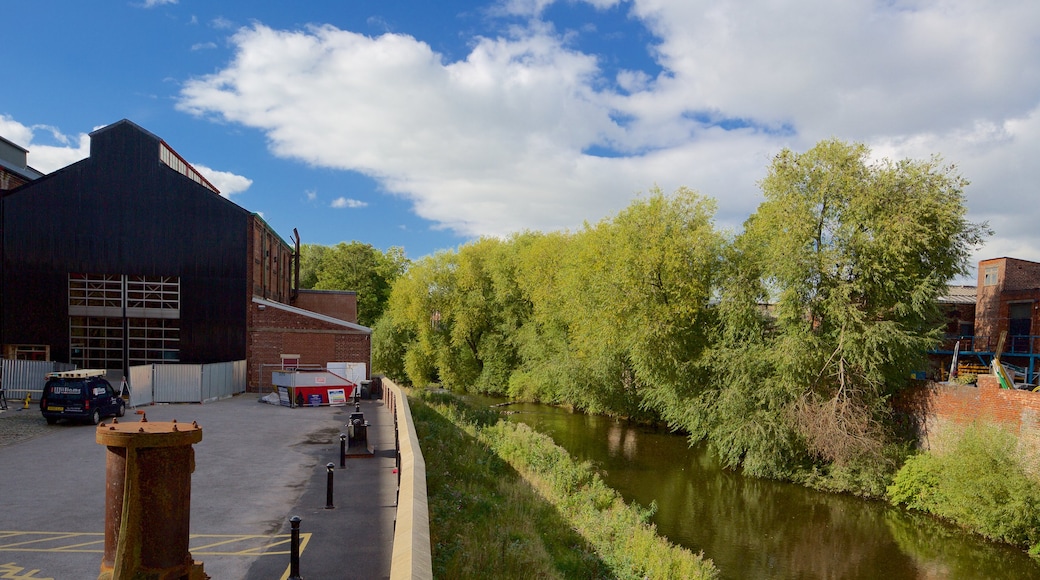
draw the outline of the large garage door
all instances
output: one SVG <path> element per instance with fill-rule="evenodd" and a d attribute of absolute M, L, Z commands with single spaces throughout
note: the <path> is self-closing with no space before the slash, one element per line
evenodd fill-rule
<path fill-rule="evenodd" d="M 83 368 L 99 368 L 121 370 L 133 365 L 175 362 L 179 361 L 179 302 L 180 290 L 179 277 L 86 274 L 71 273 L 69 279 L 70 362 Z"/>

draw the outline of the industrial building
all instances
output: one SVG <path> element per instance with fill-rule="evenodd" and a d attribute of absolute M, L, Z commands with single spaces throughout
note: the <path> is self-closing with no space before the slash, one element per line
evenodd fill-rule
<path fill-rule="evenodd" d="M 936 371 L 946 371 L 956 349 L 960 367 L 970 373 L 987 372 L 994 356 L 999 356 L 1004 365 L 1016 367 L 1025 383 L 1038 384 L 1040 345 L 1032 331 L 1040 325 L 1040 263 L 1008 257 L 981 260 L 978 265 L 978 286 L 954 286 L 941 301 L 947 317 L 946 337 L 941 347 L 932 352 L 932 360 L 938 363 Z"/>
<path fill-rule="evenodd" d="M 299 365 L 324 365 L 330 362 L 363 363 L 370 374 L 371 330 L 356 323 L 356 295 L 352 292 L 301 291 L 294 286 L 294 260 L 299 248 L 299 235 L 291 246 L 260 217 L 224 197 L 165 141 L 126 119 L 92 132 L 89 157 L 46 175 L 27 167 L 25 150 L 5 140 L 0 145 L 0 211 L 0 339 L 4 358 L 52 360 L 72 363 L 82 368 L 101 368 L 126 373 L 131 366 L 154 363 L 206 363 L 247 360 L 249 389 L 263 385 L 262 368 L 279 365 L 283 354 L 292 353 Z"/>

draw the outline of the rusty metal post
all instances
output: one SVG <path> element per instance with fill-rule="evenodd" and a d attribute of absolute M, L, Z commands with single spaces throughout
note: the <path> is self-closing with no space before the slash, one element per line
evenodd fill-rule
<path fill-rule="evenodd" d="M 295 515 L 290 518 L 291 531 L 290 544 L 290 574 L 287 580 L 302 580 L 300 573 L 300 526 L 301 518 Z"/>
<path fill-rule="evenodd" d="M 326 466 L 327 472 L 327 498 L 325 509 L 334 509 L 333 498 L 333 488 L 334 466 L 330 461 Z"/>
<path fill-rule="evenodd" d="M 208 578 L 200 562 L 195 562 L 188 550 L 189 534 L 191 474 L 194 470 L 194 453 L 192 445 L 202 440 L 202 431 L 198 424 L 183 425 L 176 422 L 149 422 L 144 414 L 140 422 L 99 424 L 96 431 L 96 442 L 107 446 L 106 461 L 106 499 L 104 552 L 98 580 L 140 579 L 145 580 L 185 579 L 203 580 Z"/>

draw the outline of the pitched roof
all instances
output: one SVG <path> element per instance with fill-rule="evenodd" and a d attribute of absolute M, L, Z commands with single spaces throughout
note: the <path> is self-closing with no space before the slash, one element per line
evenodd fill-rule
<path fill-rule="evenodd" d="M 948 286 L 947 293 L 939 297 L 938 302 L 941 304 L 975 304 L 977 300 L 977 287 L 973 285 L 956 285 L 952 286 Z"/>

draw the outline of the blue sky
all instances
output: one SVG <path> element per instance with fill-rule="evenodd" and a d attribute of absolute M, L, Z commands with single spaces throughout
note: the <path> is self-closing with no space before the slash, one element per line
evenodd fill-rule
<path fill-rule="evenodd" d="M 684 185 L 718 200 L 717 226 L 736 230 L 762 200 L 756 183 L 781 147 L 804 150 L 830 137 L 867 143 L 879 158 L 942 156 L 972 182 L 967 191 L 969 220 L 987 220 L 997 233 L 976 257 L 1010 256 L 1040 261 L 1036 205 L 1040 162 L 1040 4 L 1032 0 L 981 3 L 974 0 L 805 0 L 787 3 L 764 0 L 526 0 L 480 1 L 309 0 L 301 2 L 166 0 L 115 1 L 39 0 L 4 3 L 6 80 L 0 105 L 0 135 L 29 149 L 29 165 L 47 173 L 87 155 L 88 132 L 126 117 L 164 139 L 239 205 L 260 213 L 286 240 L 297 227 L 305 244 L 359 240 L 382 249 L 401 245 L 412 259 L 485 235 L 502 236 L 520 230 L 574 229 L 610 216 L 656 185 L 667 192 Z"/>

